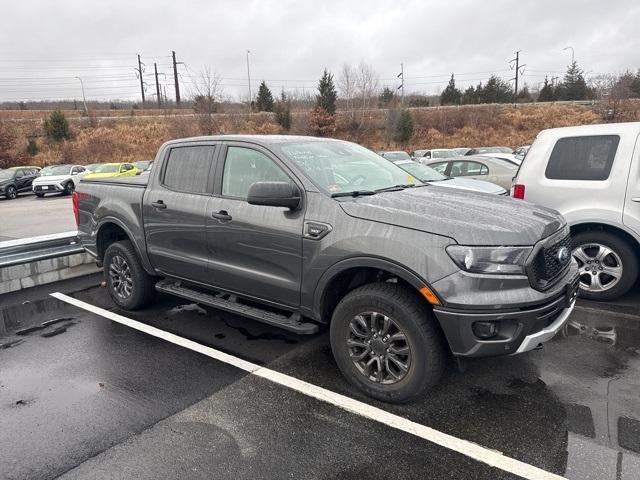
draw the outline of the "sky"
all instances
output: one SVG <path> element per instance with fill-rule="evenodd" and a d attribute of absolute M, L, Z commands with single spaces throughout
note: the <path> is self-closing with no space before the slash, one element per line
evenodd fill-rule
<path fill-rule="evenodd" d="M 155 100 L 154 62 L 158 64 L 159 80 L 171 100 L 174 95 L 170 51 L 176 50 L 183 98 L 192 94 L 200 72 L 207 66 L 219 76 L 223 96 L 230 99 L 248 98 L 247 49 L 253 95 L 262 79 L 275 91 L 313 91 L 324 68 L 337 75 L 344 64 L 367 63 L 378 73 L 380 86 L 399 87 L 400 63 L 404 65 L 405 93 L 440 93 L 454 72 L 460 88 L 486 80 L 493 73 L 509 81 L 514 75 L 508 64 L 518 49 L 524 66 L 521 82 L 536 88 L 547 75 L 561 77 L 571 59 L 571 45 L 577 62 L 589 76 L 640 69 L 640 4 L 638 0 L 583 1 L 563 0 L 476 0 L 368 1 L 214 0 L 103 0 L 3 0 L 0 21 L 0 101 L 82 98 L 79 76 L 84 84 L 87 100 L 110 99 L 139 100 L 140 86 L 136 74 L 137 54 L 141 55 L 148 99 Z"/>

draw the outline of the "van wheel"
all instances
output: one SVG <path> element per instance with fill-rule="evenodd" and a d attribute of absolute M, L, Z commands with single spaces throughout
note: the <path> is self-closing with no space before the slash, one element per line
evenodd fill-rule
<path fill-rule="evenodd" d="M 330 336 L 333 355 L 343 375 L 367 395 L 386 402 L 403 403 L 423 394 L 430 388 L 437 384 L 443 372 L 446 358 L 444 339 L 427 304 L 408 288 L 393 283 L 374 283 L 362 286 L 348 293 L 337 306 L 331 319 Z"/>
<path fill-rule="evenodd" d="M 616 235 L 609 232 L 597 230 L 591 230 L 582 232 L 574 236 L 572 242 L 572 255 L 578 261 L 580 278 L 579 293 L 582 298 L 599 301 L 611 300 L 627 293 L 634 284 L 638 276 L 638 258 L 627 242 Z"/>
<path fill-rule="evenodd" d="M 154 299 L 156 294 L 155 288 L 156 278 L 146 273 L 139 260 L 132 243 L 128 240 L 113 243 L 107 249 L 104 256 L 104 269 L 106 284 L 110 295 L 114 302 L 120 307 L 127 310 L 134 310 L 142 308 L 147 305 Z"/>

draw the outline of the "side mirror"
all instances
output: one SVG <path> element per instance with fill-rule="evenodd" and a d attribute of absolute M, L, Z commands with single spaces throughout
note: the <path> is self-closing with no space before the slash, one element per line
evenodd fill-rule
<path fill-rule="evenodd" d="M 278 207 L 285 207 L 294 210 L 299 207 L 301 200 L 301 194 L 297 186 L 288 182 L 261 181 L 253 183 L 249 189 L 247 197 L 247 203 L 254 205 L 258 205 Z"/>

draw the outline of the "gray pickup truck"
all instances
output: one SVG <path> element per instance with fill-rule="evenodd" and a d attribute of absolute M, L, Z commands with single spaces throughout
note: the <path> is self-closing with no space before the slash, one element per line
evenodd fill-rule
<path fill-rule="evenodd" d="M 81 244 L 104 268 L 108 292 L 119 307 L 129 310 L 143 308 L 160 291 L 302 334 L 313 334 L 323 324 L 330 326 L 330 343 L 337 364 L 346 378 L 370 396 L 390 402 L 403 402 L 423 393 L 438 382 L 448 358 L 504 355 L 530 351 L 553 337 L 570 316 L 576 297 L 577 267 L 570 254 L 569 230 L 562 216 L 553 210 L 492 195 L 426 185 L 375 153 L 353 143 L 329 139 L 289 136 L 212 136 L 171 141 L 161 146 L 149 177 L 82 180 L 72 198 Z"/>

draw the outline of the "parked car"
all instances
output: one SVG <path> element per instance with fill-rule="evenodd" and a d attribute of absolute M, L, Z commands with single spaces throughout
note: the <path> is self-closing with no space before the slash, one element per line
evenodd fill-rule
<path fill-rule="evenodd" d="M 491 182 L 498 185 L 510 191 L 513 177 L 516 175 L 518 167 L 503 160 L 495 159 L 491 157 L 479 156 L 464 156 L 462 157 L 457 157 L 446 160 L 433 160 L 427 163 L 427 165 L 444 175 L 456 178 L 459 177 L 468 177 Z"/>
<path fill-rule="evenodd" d="M 456 155 L 455 151 L 451 149 L 430 149 L 426 150 L 417 150 L 412 153 L 411 157 L 418 161 L 422 163 L 431 159 L 446 158 L 452 157 Z"/>
<path fill-rule="evenodd" d="M 337 365 L 348 380 L 370 396 L 386 401 L 403 402 L 423 393 L 439 381 L 449 352 L 461 357 L 491 356 L 526 352 L 549 340 L 565 324 L 575 304 L 577 268 L 566 247 L 569 231 L 562 216 L 551 209 L 494 195 L 426 186 L 384 158 L 356 144 L 323 138 L 287 136 L 215 136 L 171 141 L 161 146 L 149 177 L 82 180 L 74 194 L 73 204 L 80 244 L 104 267 L 106 288 L 117 307 L 133 311 L 151 303 L 157 290 L 201 304 L 232 312 L 301 334 L 316 333 L 319 324 L 330 324 L 330 343 Z M 350 184 L 338 184 L 334 172 L 348 166 Z"/>
<path fill-rule="evenodd" d="M 139 175 L 143 176 L 147 176 L 151 173 L 153 166 L 153 162 L 150 162 L 146 169 L 139 174 Z"/>
<path fill-rule="evenodd" d="M 640 258 L 640 158 L 638 152 L 640 141 L 640 122 L 621 124 L 592 125 L 545 130 L 540 133 L 527 154 L 514 181 L 513 196 L 556 209 L 565 215 L 573 233 L 572 252 L 580 267 L 580 292 L 583 297 L 595 300 L 609 300 L 619 297 L 631 289 L 637 280 Z"/>
<path fill-rule="evenodd" d="M 89 172 L 94 172 L 97 167 L 103 164 L 101 163 L 91 163 L 93 164 L 85 165 L 84 168 Z"/>
<path fill-rule="evenodd" d="M 398 160 L 393 163 L 424 183 L 445 187 L 457 188 L 471 191 L 501 195 L 508 195 L 508 191 L 498 185 L 485 181 L 462 177 L 458 178 L 448 177 L 442 174 L 430 167 L 411 160 Z"/>
<path fill-rule="evenodd" d="M 32 183 L 39 174 L 39 169 L 36 167 L 13 167 L 8 169 L 0 170 L 0 196 L 4 196 L 8 199 L 14 199 L 21 193 L 26 192 L 30 192 Z"/>
<path fill-rule="evenodd" d="M 518 158 L 513 154 L 499 153 L 487 153 L 483 154 L 478 154 L 475 156 L 486 156 L 491 158 L 504 160 L 504 161 L 516 166 L 517 168 L 522 162 L 522 160 Z"/>
<path fill-rule="evenodd" d="M 41 167 L 35 166 L 31 166 L 31 165 L 29 166 L 19 166 L 9 167 L 10 170 L 23 169 L 27 169 L 39 171 L 41 170 Z"/>
<path fill-rule="evenodd" d="M 36 196 L 41 198 L 48 193 L 54 193 L 71 194 L 82 177 L 88 173 L 84 166 L 78 165 L 55 165 L 44 168 L 40 173 L 40 176 L 33 181 L 32 185 L 32 189 Z"/>
<path fill-rule="evenodd" d="M 86 175 L 86 178 L 95 178 L 118 177 L 136 176 L 139 171 L 132 163 L 105 163 L 99 165 L 91 172 Z"/>
<path fill-rule="evenodd" d="M 530 147 L 529 145 L 525 145 L 525 146 L 518 147 L 514 152 L 515 157 L 521 161 L 524 159 Z"/>
<path fill-rule="evenodd" d="M 405 160 L 403 159 L 411 160 L 411 156 L 406 152 L 404 151 L 379 151 L 378 154 L 383 157 L 389 160 Z"/>
<path fill-rule="evenodd" d="M 458 157 L 459 156 L 464 156 L 471 150 L 470 148 L 462 147 L 460 148 L 454 148 L 452 149 Z"/>
<path fill-rule="evenodd" d="M 499 153 L 514 154 L 513 149 L 506 147 L 477 147 L 469 150 L 465 155 L 475 155 L 489 153 Z"/>

